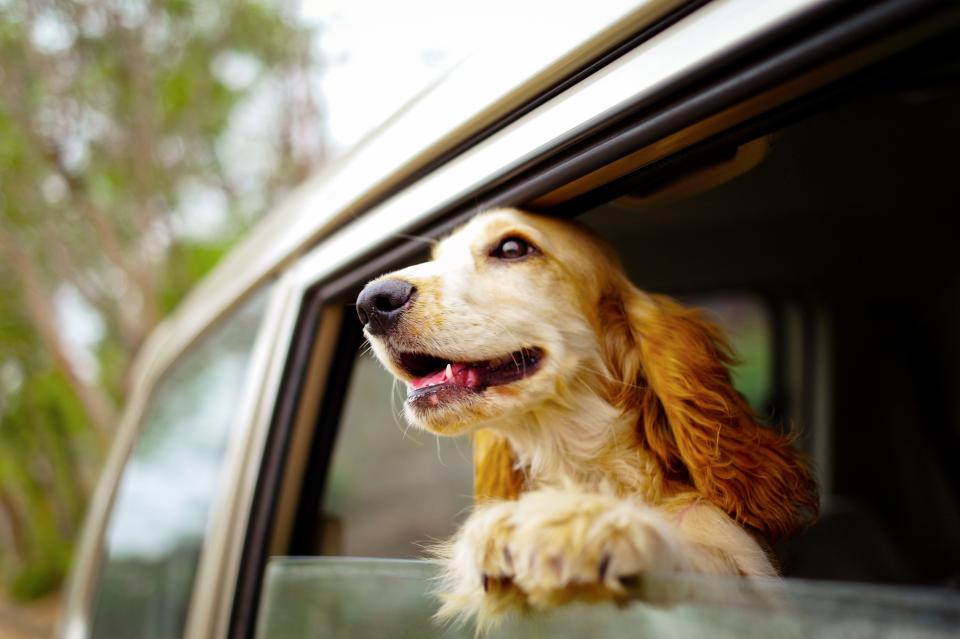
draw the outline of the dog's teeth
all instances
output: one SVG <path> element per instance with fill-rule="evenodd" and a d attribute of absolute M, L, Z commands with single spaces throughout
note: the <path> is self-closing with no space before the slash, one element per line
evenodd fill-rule
<path fill-rule="evenodd" d="M 446 380 L 452 381 L 453 380 L 453 376 L 452 367 L 451 363 L 448 363 L 445 369 L 445 374 Z"/>

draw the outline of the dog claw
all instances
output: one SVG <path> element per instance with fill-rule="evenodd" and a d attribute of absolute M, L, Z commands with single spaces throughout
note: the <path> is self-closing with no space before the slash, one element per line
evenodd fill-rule
<path fill-rule="evenodd" d="M 605 553 L 602 557 L 598 567 L 598 581 L 603 582 L 605 579 L 611 560 L 611 556 L 609 553 Z"/>
<path fill-rule="evenodd" d="M 550 568 L 554 571 L 557 577 L 561 576 L 563 572 L 564 562 L 562 556 L 558 555 L 553 555 L 548 560 Z"/>

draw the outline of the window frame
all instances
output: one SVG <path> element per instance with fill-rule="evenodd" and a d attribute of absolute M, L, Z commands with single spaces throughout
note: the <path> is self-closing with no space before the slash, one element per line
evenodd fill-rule
<path fill-rule="evenodd" d="M 443 235 L 478 211 L 497 205 L 524 205 L 575 179 L 592 174 L 635 152 L 670 139 L 659 155 L 615 175 L 611 183 L 550 210 L 568 216 L 590 207 L 594 199 L 609 198 L 612 189 L 624 189 L 679 174 L 723 147 L 773 131 L 838 97 L 849 87 L 848 78 L 958 22 L 958 14 L 934 24 L 934 3 L 890 0 L 861 10 L 831 5 L 773 29 L 759 29 L 754 38 L 672 78 L 617 109 L 603 109 L 591 116 L 578 112 L 579 121 L 548 141 L 525 148 L 512 143 L 510 136 L 555 109 L 571 96 L 559 95 L 468 150 L 320 242 L 291 267 L 302 299 L 284 375 L 285 383 L 273 417 L 255 497 L 229 615 L 228 637 L 252 637 L 274 513 L 275 490 L 290 440 L 298 394 L 304 383 L 303 364 L 308 358 L 321 309 L 358 291 L 369 278 L 405 263 L 424 250 L 417 241 L 391 239 L 401 232 L 429 238 Z M 328 386 L 320 415 L 338 414 L 343 392 Z M 705 121 L 713 126 L 692 139 L 675 139 Z M 791 82 L 813 70 L 824 70 L 823 75 L 798 85 Z M 330 449 L 335 433 L 323 427 L 321 447 Z M 660 35 L 683 34 L 683 19 Z M 592 77 L 570 90 L 590 92 Z M 617 63 L 628 64 L 644 53 L 639 48 L 635 59 L 628 52 Z M 771 97 L 763 92 L 784 87 L 789 90 Z M 731 116 L 714 123 L 711 118 L 723 112 Z M 330 425 L 329 417 L 321 417 L 318 426 Z M 750 101 L 765 95 L 759 104 Z"/>

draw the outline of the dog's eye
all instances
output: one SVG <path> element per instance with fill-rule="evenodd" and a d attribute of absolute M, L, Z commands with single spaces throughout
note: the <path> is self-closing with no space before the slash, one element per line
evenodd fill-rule
<path fill-rule="evenodd" d="M 536 248 L 523 239 L 516 237 L 509 237 L 504 239 L 491 251 L 490 256 L 504 260 L 514 260 L 522 258 L 535 252 Z"/>

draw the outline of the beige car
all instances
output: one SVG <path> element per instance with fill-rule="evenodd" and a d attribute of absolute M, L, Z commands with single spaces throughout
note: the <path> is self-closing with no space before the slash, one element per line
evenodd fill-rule
<path fill-rule="evenodd" d="M 546 616 L 509 621 L 498 632 L 504 636 L 582 637 L 957 636 L 960 632 L 960 339 L 960 277 L 955 218 L 960 197 L 960 4 L 917 0 L 878 0 L 862 3 L 815 0 L 650 0 L 556 4 L 565 28 L 505 41 L 491 35 L 491 52 L 461 64 L 338 165 L 309 181 L 268 216 L 150 339 L 139 358 L 133 395 L 97 491 L 74 567 L 60 635 L 66 639 L 267 638 L 472 636 L 472 629 L 445 629 L 431 624 L 430 564 L 417 559 L 424 543 L 450 535 L 470 504 L 470 443 L 406 431 L 391 380 L 364 351 L 351 301 L 371 277 L 423 258 L 430 241 L 488 206 L 513 205 L 582 220 L 615 245 L 635 283 L 705 307 L 731 332 L 744 361 L 736 370 L 737 385 L 772 425 L 795 424 L 816 467 L 824 501 L 822 520 L 803 535 L 774 549 L 787 579 L 769 582 L 651 574 L 636 583 L 631 606 L 571 606 Z"/>

